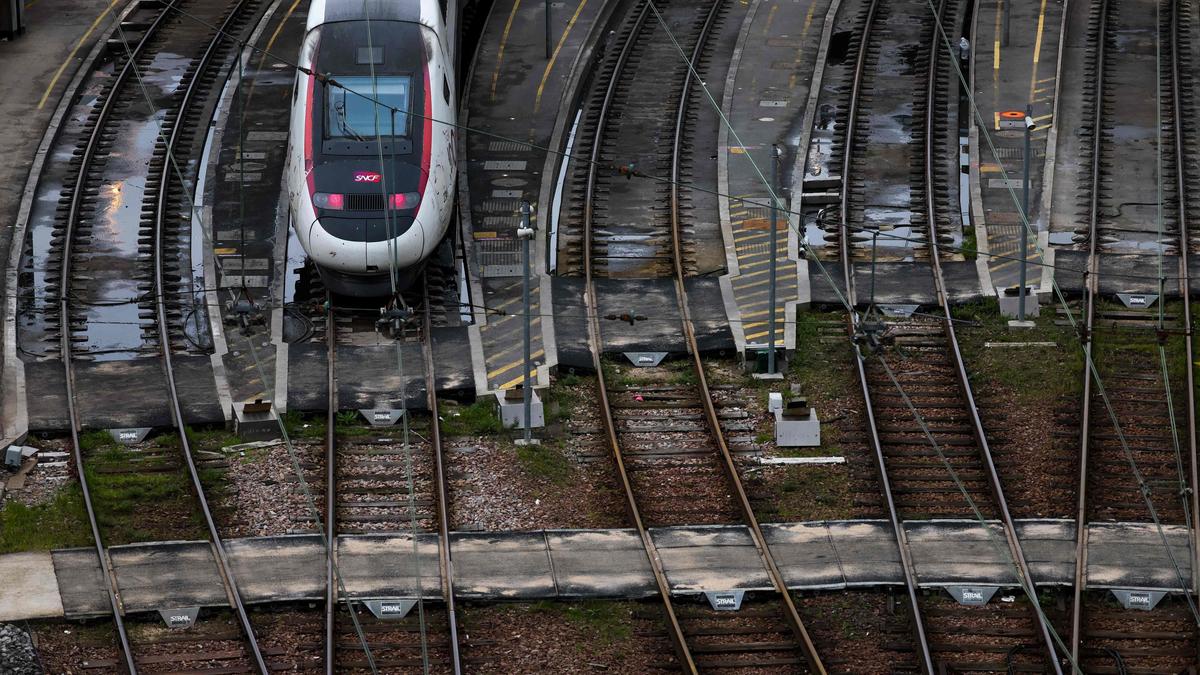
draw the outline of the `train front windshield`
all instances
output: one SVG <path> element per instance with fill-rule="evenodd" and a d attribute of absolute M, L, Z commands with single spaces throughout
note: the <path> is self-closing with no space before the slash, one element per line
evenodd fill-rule
<path fill-rule="evenodd" d="M 327 98 L 326 123 L 325 127 L 327 137 L 331 138 L 361 140 L 379 137 L 408 137 L 409 114 L 411 99 L 411 78 L 407 76 L 384 75 L 375 77 L 357 76 L 337 76 L 333 78 L 341 87 L 330 87 Z"/>

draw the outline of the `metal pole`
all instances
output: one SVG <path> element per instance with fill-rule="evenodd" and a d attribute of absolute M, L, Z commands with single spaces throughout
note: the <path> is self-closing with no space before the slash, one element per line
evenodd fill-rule
<path fill-rule="evenodd" d="M 769 286 L 768 290 L 769 332 L 769 346 L 767 371 L 770 375 L 776 373 L 776 299 L 777 259 L 777 227 L 779 182 L 778 171 L 780 150 L 777 144 L 772 144 L 772 189 L 775 195 L 771 204 L 771 230 L 769 248 Z"/>
<path fill-rule="evenodd" d="M 545 57 L 548 61 L 551 57 L 551 43 L 552 39 L 551 34 L 551 4 L 550 0 L 545 0 Z"/>
<path fill-rule="evenodd" d="M 524 441 L 527 446 L 531 441 L 531 390 L 532 384 L 530 375 L 531 357 L 531 310 L 530 287 L 530 241 L 532 237 L 532 230 L 530 226 L 531 205 L 526 201 L 522 201 L 520 206 L 521 220 L 521 229 L 518 234 L 522 241 L 523 289 L 524 322 L 523 403 Z"/>
<path fill-rule="evenodd" d="M 1021 241 L 1019 273 L 1018 306 L 1018 321 L 1023 322 L 1027 319 L 1025 310 L 1026 300 L 1028 231 L 1025 226 L 1029 223 L 1030 162 L 1032 122 L 1032 105 L 1027 105 L 1025 122 L 1023 171 L 1022 207 L 1024 216 L 1020 234 Z"/>

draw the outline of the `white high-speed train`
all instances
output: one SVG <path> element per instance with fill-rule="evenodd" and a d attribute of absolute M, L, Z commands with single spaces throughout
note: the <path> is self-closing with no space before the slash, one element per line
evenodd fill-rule
<path fill-rule="evenodd" d="M 381 296 L 391 293 L 393 274 L 398 290 L 411 284 L 446 233 L 452 213 L 456 171 L 455 143 L 456 99 L 453 47 L 438 0 L 312 0 L 299 64 L 305 71 L 298 71 L 291 112 L 289 148 L 285 171 L 292 224 L 301 245 L 318 268 L 326 288 L 340 295 Z"/>

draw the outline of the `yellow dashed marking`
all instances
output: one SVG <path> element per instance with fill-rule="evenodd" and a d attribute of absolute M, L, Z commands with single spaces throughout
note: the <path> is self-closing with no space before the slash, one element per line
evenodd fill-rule
<path fill-rule="evenodd" d="M 499 44 L 494 71 L 492 76 L 490 92 L 490 100 L 494 101 L 497 84 L 500 70 L 502 66 L 505 47 L 507 42 L 512 25 L 520 5 L 520 0 L 515 0 L 513 7 L 508 18 Z"/>
<path fill-rule="evenodd" d="M 535 114 L 540 108 L 540 104 L 546 82 L 562 48 L 564 43 L 576 22 L 582 10 L 586 4 L 588 0 L 581 0 L 555 47 L 550 59 L 545 68 L 541 82 L 540 82 L 536 93 L 534 110 Z"/>
<path fill-rule="evenodd" d="M 520 375 L 512 379 L 499 385 L 497 389 L 510 389 L 523 382 L 524 376 Z M 532 380 L 536 380 L 536 368 L 530 370 L 530 376 Z"/>
<path fill-rule="evenodd" d="M 506 365 L 491 371 L 487 374 L 489 379 L 495 378 L 497 376 L 520 366 L 524 363 L 524 359 L 512 362 Z M 531 353 L 531 360 L 536 360 L 544 355 L 544 349 L 539 349 Z"/>

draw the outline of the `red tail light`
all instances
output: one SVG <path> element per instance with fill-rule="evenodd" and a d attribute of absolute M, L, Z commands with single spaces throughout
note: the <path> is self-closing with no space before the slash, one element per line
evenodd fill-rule
<path fill-rule="evenodd" d="M 315 207 L 330 210 L 343 210 L 345 207 L 345 198 L 344 194 L 315 192 L 313 195 L 313 203 Z"/>
<path fill-rule="evenodd" d="M 400 210 L 416 208 L 420 201 L 420 194 L 415 192 L 408 193 L 394 193 L 390 195 L 389 205 L 392 210 Z"/>

